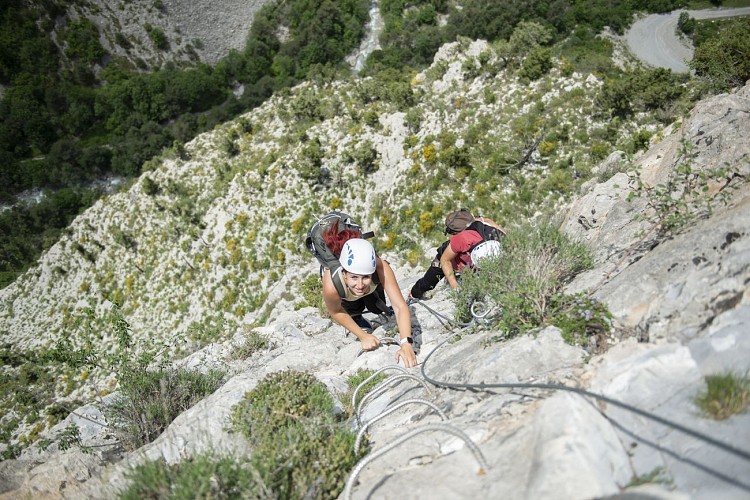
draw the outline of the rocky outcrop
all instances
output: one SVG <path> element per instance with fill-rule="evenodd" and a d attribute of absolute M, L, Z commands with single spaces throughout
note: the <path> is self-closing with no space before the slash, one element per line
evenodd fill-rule
<path fill-rule="evenodd" d="M 625 329 L 634 329 L 642 340 L 688 340 L 702 334 L 722 312 L 750 303 L 747 286 L 750 275 L 750 191 L 745 181 L 750 173 L 750 88 L 746 86 L 734 94 L 718 96 L 699 103 L 680 129 L 649 150 L 632 168 L 646 185 L 667 184 L 675 168 L 689 168 L 696 175 L 706 175 L 709 179 L 705 186 L 713 196 L 721 190 L 726 203 L 715 202 L 710 218 L 704 207 L 695 207 L 695 215 L 684 232 L 668 237 L 659 235 L 658 225 L 665 214 L 655 213 L 645 196 L 632 202 L 626 201 L 634 185 L 624 172 L 616 175 L 573 203 L 565 227 L 567 231 L 590 244 L 600 265 L 581 276 L 568 288 L 572 291 L 589 290 L 608 305 Z"/>
<path fill-rule="evenodd" d="M 617 333 L 608 352 L 595 355 L 564 343 L 555 327 L 500 343 L 486 343 L 496 332 L 480 329 L 464 332 L 459 342 L 446 342 L 453 336 L 430 310 L 449 314 L 452 306 L 444 287 L 429 302 L 412 306 L 421 331 L 419 360 L 424 364 L 410 372 L 429 384 L 407 378 L 361 407 L 361 422 L 369 422 L 388 407 L 409 398 L 425 398 L 442 410 L 446 419 L 427 406 L 407 406 L 368 427 L 374 454 L 383 454 L 362 466 L 351 483 L 352 498 L 605 498 L 627 492 L 650 498 L 747 498 L 750 493 L 750 416 L 746 412 L 719 423 L 702 417 L 693 402 L 706 374 L 750 370 L 749 322 L 750 190 L 741 180 L 747 175 L 750 128 L 750 86 L 734 94 L 719 96 L 700 103 L 678 131 L 665 138 L 632 166 L 654 183 L 666 178 L 686 140 L 695 148 L 694 165 L 704 170 L 727 164 L 737 174 L 726 189 L 733 193 L 728 203 L 669 238 L 643 239 L 652 219 L 645 201 L 627 202 L 628 177 L 619 173 L 601 185 L 594 185 L 569 207 L 565 230 L 590 242 L 596 253 L 596 267 L 569 284 L 568 292 L 589 290 L 613 311 Z M 116 446 L 106 441 L 106 430 L 93 428 L 87 439 L 103 446 L 89 459 L 74 450 L 60 452 L 55 443 L 44 452 L 28 450 L 20 460 L 1 463 L 6 497 L 111 498 L 123 487 L 129 466 L 161 457 L 171 464 L 206 449 L 223 453 L 247 451 L 246 444 L 224 428 L 231 407 L 267 373 L 288 368 L 311 371 L 334 391 L 343 389 L 347 375 L 362 367 L 376 369 L 393 364 L 393 346 L 362 354 L 357 343 L 329 320 L 321 319 L 314 308 L 284 312 L 265 328 L 274 348 L 237 363 L 225 360 L 229 344 L 209 346 L 181 362 L 204 369 L 219 364 L 237 373 L 220 390 L 180 416 L 156 441 L 110 465 Z M 398 272 L 404 292 L 417 278 Z M 710 131 L 711 142 L 695 131 Z M 449 384 L 464 386 L 464 390 L 445 388 Z"/>
<path fill-rule="evenodd" d="M 157 2 L 150 0 L 140 0 L 124 2 L 111 2 L 104 0 L 96 0 L 72 6 L 68 14 L 71 19 L 85 17 L 92 21 L 100 31 L 100 41 L 109 54 L 121 57 L 132 62 L 135 68 L 144 64 L 157 68 L 167 61 L 195 63 L 199 60 L 208 64 L 215 64 L 232 50 L 243 51 L 254 15 L 269 0 L 220 0 L 216 1 L 162 0 Z M 157 48 L 151 40 L 148 32 L 152 29 L 160 30 L 166 38 L 166 46 Z M 64 23 L 65 19 L 58 19 L 58 23 Z"/>

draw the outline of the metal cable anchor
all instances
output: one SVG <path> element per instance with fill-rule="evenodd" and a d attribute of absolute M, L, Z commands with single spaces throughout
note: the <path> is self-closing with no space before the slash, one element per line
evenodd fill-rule
<path fill-rule="evenodd" d="M 361 442 L 362 439 L 369 426 L 391 414 L 403 407 L 410 404 L 421 404 L 429 406 L 436 411 L 442 420 L 446 420 L 447 418 L 443 411 L 430 401 L 420 398 L 414 398 L 412 399 L 406 400 L 395 405 L 387 408 L 380 414 L 368 421 L 364 423 L 359 432 L 354 445 L 354 450 L 355 454 L 358 453 Z"/>
<path fill-rule="evenodd" d="M 363 397 L 359 404 L 355 413 L 357 424 L 360 425 L 361 421 L 360 415 L 365 403 L 369 399 L 374 398 L 382 394 L 387 390 L 389 385 L 404 379 L 412 379 L 417 381 L 422 385 L 429 395 L 433 395 L 425 381 L 415 375 L 409 374 L 403 374 L 390 377 L 381 383 Z"/>
<path fill-rule="evenodd" d="M 405 368 L 399 365 L 389 365 L 379 369 L 372 374 L 359 384 L 354 391 L 352 395 L 351 407 L 354 409 L 357 405 L 356 402 L 356 398 L 359 392 L 364 386 L 375 378 L 381 373 L 388 370 L 398 370 L 404 373 L 409 373 Z"/>
<path fill-rule="evenodd" d="M 480 301 L 476 301 L 470 306 L 470 311 L 474 319 L 478 320 L 483 319 L 488 315 L 491 310 L 491 307 L 486 305 L 485 303 Z"/>

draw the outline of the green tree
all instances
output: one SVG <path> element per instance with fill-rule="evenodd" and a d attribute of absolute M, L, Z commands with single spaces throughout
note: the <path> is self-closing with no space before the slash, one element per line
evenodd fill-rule
<path fill-rule="evenodd" d="M 9 152 L 0 149 L 0 178 L 4 180 L 0 185 L 0 203 L 11 203 L 15 192 L 20 189 L 27 187 L 19 173 L 18 163 L 14 155 Z"/>
<path fill-rule="evenodd" d="M 174 140 L 168 129 L 150 120 L 138 128 L 132 127 L 127 132 L 113 147 L 111 166 L 113 172 L 128 177 L 140 174 L 143 163 L 157 154 L 164 148 L 172 144 Z"/>
<path fill-rule="evenodd" d="M 575 2 L 569 13 L 571 17 L 576 23 L 589 25 L 597 32 L 602 31 L 606 25 L 619 34 L 623 34 L 626 28 L 632 23 L 633 17 L 633 10 L 629 3 L 625 2 L 618 2 L 590 0 L 588 1 Z"/>
<path fill-rule="evenodd" d="M 47 164 L 46 173 L 47 177 L 44 184 L 56 187 L 63 187 L 79 181 L 85 176 L 85 172 L 80 172 L 80 164 L 78 160 L 82 155 L 82 149 L 77 141 L 66 137 L 54 143 L 51 148 L 45 162 Z"/>
<path fill-rule="evenodd" d="M 46 33 L 41 30 L 36 22 L 44 15 L 43 7 L 18 0 L 6 0 L 0 4 L 0 83 L 8 84 L 12 82 L 15 76 L 23 72 L 45 74 L 56 70 L 58 66 L 56 58 L 58 53 L 56 47 Z M 55 15 L 60 9 L 50 4 L 48 14 Z"/>
<path fill-rule="evenodd" d="M 381 2 L 381 11 L 384 21 L 384 29 L 381 34 L 380 41 L 384 51 L 371 54 L 366 65 L 365 74 L 373 74 L 385 68 L 391 68 L 401 70 L 404 66 L 415 67 L 420 67 L 430 63 L 434 55 L 440 46 L 445 40 L 442 34 L 442 29 L 436 24 L 438 12 L 445 12 L 446 6 L 441 2 L 434 3 L 422 1 L 413 2 L 407 6 L 405 2 L 396 1 L 392 2 Z"/>
<path fill-rule="evenodd" d="M 706 80 L 713 89 L 721 91 L 734 87 L 742 86 L 750 77 L 750 17 L 739 20 L 729 21 L 721 27 L 717 36 L 710 38 L 696 48 L 693 59 L 688 63 L 698 76 Z"/>
<path fill-rule="evenodd" d="M 631 115 L 633 111 L 631 100 L 633 96 L 633 90 L 628 81 L 623 78 L 611 78 L 605 80 L 597 97 L 597 103 L 601 108 L 609 111 L 612 116 L 618 116 L 623 117 Z"/>
<path fill-rule="evenodd" d="M 678 20 L 677 27 L 678 32 L 680 32 L 688 36 L 692 36 L 693 32 L 694 32 L 696 23 L 695 19 L 691 17 L 687 12 L 684 11 L 680 13 Z"/>
<path fill-rule="evenodd" d="M 97 122 L 97 118 L 95 112 L 95 90 L 81 86 L 69 84 L 62 87 L 62 91 L 64 92 L 65 106 L 58 114 L 62 134 L 67 134 L 79 137 L 87 133 Z"/>
<path fill-rule="evenodd" d="M 218 76 L 213 73 L 210 67 L 202 65 L 195 69 L 163 71 L 158 73 L 162 80 L 159 89 L 163 89 L 166 103 L 168 107 L 169 118 L 176 117 L 183 113 L 202 112 L 222 102 L 228 94 L 228 90 Z"/>
<path fill-rule="evenodd" d="M 593 72 L 613 77 L 616 69 L 612 61 L 613 45 L 607 38 L 601 37 L 588 26 L 578 26 L 561 45 L 561 52 L 577 71 L 583 74 Z"/>
<path fill-rule="evenodd" d="M 633 9 L 640 10 L 648 12 L 663 13 L 669 12 L 681 8 L 686 7 L 688 2 L 685 0 L 633 0 L 632 5 Z"/>
<path fill-rule="evenodd" d="M 72 21 L 65 32 L 65 40 L 67 44 L 65 50 L 65 55 L 72 59 L 78 59 L 82 62 L 89 63 L 94 63 L 104 56 L 106 52 L 99 41 L 99 32 L 93 22 L 86 18 L 82 18 L 77 20 Z"/>
<path fill-rule="evenodd" d="M 537 50 L 539 47 L 548 45 L 553 39 L 553 34 L 550 29 L 536 22 L 530 21 L 522 21 L 517 25 L 509 39 L 510 46 L 510 50 L 519 57 L 523 57 Z"/>
<path fill-rule="evenodd" d="M 486 1 L 471 0 L 464 2 L 461 10 L 453 12 L 447 23 L 455 29 L 456 34 L 466 36 L 473 39 L 497 40 L 510 38 L 515 27 L 521 20 L 535 17 L 534 12 L 535 2 L 523 0 L 492 0 Z"/>
<path fill-rule="evenodd" d="M 4 141 L 9 149 L 19 155 L 26 155 L 32 147 L 45 152 L 58 137 L 52 119 L 44 102 L 45 89 L 44 82 L 25 74 L 20 77 L 28 76 L 28 80 L 7 89 L 1 104 L 0 109 L 5 127 L 4 131 L 10 135 Z"/>
<path fill-rule="evenodd" d="M 160 50 L 165 50 L 169 49 L 169 42 L 163 30 L 157 27 L 153 27 L 153 26 L 147 23 L 144 27 L 150 39 L 156 48 Z"/>
<path fill-rule="evenodd" d="M 397 70 L 393 68 L 385 68 L 375 74 L 372 79 L 362 81 L 358 90 L 359 96 L 364 102 L 368 102 L 381 101 L 393 103 L 400 107 L 407 108 L 413 105 L 414 99 L 409 80 L 409 74 Z"/>
<path fill-rule="evenodd" d="M 539 47 L 528 55 L 524 60 L 524 61 L 519 72 L 519 76 L 533 81 L 538 79 L 547 74 L 552 67 L 551 49 Z"/>
<path fill-rule="evenodd" d="M 629 77 L 629 81 L 635 90 L 635 100 L 639 107 L 648 110 L 652 110 L 665 107 L 678 98 L 684 93 L 684 88 L 679 78 L 668 69 L 658 68 L 653 70 L 641 71 L 636 72 Z"/>
<path fill-rule="evenodd" d="M 377 151 L 370 140 L 368 140 L 363 143 L 359 144 L 352 153 L 352 161 L 356 163 L 358 169 L 362 174 L 367 175 L 376 171 L 378 167 L 377 160 Z"/>

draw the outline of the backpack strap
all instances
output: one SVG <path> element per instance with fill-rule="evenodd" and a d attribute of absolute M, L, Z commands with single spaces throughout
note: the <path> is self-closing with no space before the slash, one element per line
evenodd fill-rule
<path fill-rule="evenodd" d="M 342 275 L 340 270 L 341 266 L 337 267 L 339 268 L 334 269 L 330 269 L 332 281 L 338 293 L 339 297 L 343 299 L 346 295 L 346 291 L 345 286 Z M 324 269 L 321 265 L 321 275 Z"/>
<path fill-rule="evenodd" d="M 340 298 L 346 297 L 346 286 L 344 282 L 341 269 L 343 268 L 340 265 L 335 268 L 330 269 L 331 274 L 331 278 L 334 285 Z M 372 276 L 373 283 L 380 286 L 380 280 L 376 271 Z M 321 266 L 320 270 L 321 278 L 325 268 Z M 387 306 L 383 305 L 383 312 Z"/>
<path fill-rule="evenodd" d="M 473 230 L 477 232 L 482 239 L 470 248 L 467 253 L 470 253 L 474 248 L 487 241 L 502 241 L 505 235 L 502 231 L 482 221 L 475 221 L 467 227 L 467 230 Z"/>

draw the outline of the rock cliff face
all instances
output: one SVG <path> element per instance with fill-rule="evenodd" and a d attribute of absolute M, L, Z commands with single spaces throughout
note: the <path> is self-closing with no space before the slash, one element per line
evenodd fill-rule
<path fill-rule="evenodd" d="M 157 2 L 150 0 L 138 0 L 123 2 L 112 2 L 104 0 L 95 0 L 71 7 L 68 13 L 70 19 L 86 17 L 96 24 L 100 31 L 102 45 L 110 54 L 122 57 L 132 62 L 136 67 L 145 64 L 151 67 L 159 67 L 167 61 L 200 61 L 210 64 L 215 64 L 232 50 L 243 50 L 254 15 L 268 0 L 220 0 L 216 1 L 164 0 Z M 158 47 L 152 42 L 147 28 L 160 30 L 166 38 L 166 46 Z M 58 19 L 58 23 L 65 23 L 66 19 Z"/>
<path fill-rule="evenodd" d="M 728 194 L 726 202 L 673 237 L 659 231 L 659 212 L 653 212 L 646 197 L 627 202 L 632 187 L 626 174 L 616 174 L 604 183 L 587 185 L 579 198 L 567 206 L 563 229 L 591 243 L 597 266 L 568 285 L 568 292 L 589 290 L 614 312 L 616 332 L 606 353 L 595 355 L 564 343 L 557 328 L 487 346 L 484 341 L 498 332 L 480 329 L 448 344 L 451 334 L 428 308 L 450 315 L 452 307 L 444 287 L 429 301 L 412 306 L 420 331 L 420 368 L 411 371 L 425 383 L 409 379 L 395 385 L 361 409 L 361 421 L 370 421 L 390 405 L 409 398 L 426 398 L 445 413 L 445 420 L 426 406 L 405 407 L 369 428 L 376 458 L 362 467 L 352 488 L 352 498 L 601 498 L 627 491 L 657 498 L 747 498 L 750 493 L 750 416 L 746 412 L 719 423 L 702 417 L 692 402 L 707 374 L 750 370 L 750 294 L 750 189 L 745 181 L 750 170 L 750 86 L 700 102 L 686 119 L 632 165 L 647 185 L 662 183 L 687 161 L 695 172 L 726 167 L 726 181 L 712 187 Z M 248 173 L 253 182 L 237 180 L 218 198 L 217 183 L 227 167 L 210 133 L 190 144 L 191 161 L 167 160 L 161 171 L 148 173 L 126 193 L 105 200 L 78 220 L 76 228 L 89 228 L 88 239 L 63 242 L 50 251 L 36 270 L 0 294 L 7 340 L 26 347 L 45 344 L 46 338 L 33 332 L 57 328 L 53 313 L 42 319 L 32 297 L 64 301 L 85 283 L 106 289 L 107 276 L 92 284 L 92 267 L 117 259 L 138 287 L 137 274 L 173 276 L 175 287 L 160 289 L 147 280 L 141 294 L 145 300 L 168 300 L 193 293 L 176 276 L 204 266 L 202 281 L 222 282 L 224 270 L 213 270 L 211 249 L 227 243 L 246 208 L 240 202 L 265 179 L 263 172 Z M 273 319 L 261 329 L 276 347 L 242 361 L 230 360 L 229 351 L 241 338 L 209 345 L 180 361 L 181 365 L 203 369 L 219 365 L 235 374 L 221 389 L 178 417 L 157 440 L 122 458 L 106 429 L 93 423 L 102 417 L 95 405 L 81 408 L 58 427 L 77 422 L 85 445 L 96 446 L 93 455 L 52 445 L 44 452 L 29 447 L 19 459 L 0 463 L 4 498 L 111 498 L 124 486 L 128 467 L 161 457 L 171 464 L 200 451 L 245 452 L 247 444 L 224 428 L 231 408 L 267 374 L 288 368 L 311 371 L 332 389 L 344 389 L 346 377 L 360 368 L 378 369 L 393 365 L 393 346 L 361 354 L 359 345 L 313 308 L 293 310 L 278 291 L 270 290 L 267 300 L 276 302 Z M 403 150 L 398 140 L 403 121 L 394 113 L 380 122 L 390 131 L 382 143 L 381 177 L 398 177 Z M 190 194 L 191 206 L 179 206 L 164 195 L 148 196 L 143 186 L 147 176 L 164 191 L 183 190 Z M 166 317 L 178 329 L 206 312 L 205 305 L 188 302 L 185 310 Z M 114 229 L 127 233 L 136 225 L 153 240 L 138 239 L 133 248 L 112 251 L 96 248 L 134 245 Z M 404 293 L 418 277 L 418 271 L 396 265 Z M 150 210 L 177 214 L 171 219 L 148 218 L 132 212 Z M 264 122 L 265 133 L 281 135 L 285 124 Z M 204 226 L 197 231 L 190 221 L 195 213 L 203 214 Z M 268 212 L 280 206 L 278 198 L 267 199 Z M 144 308 L 132 308 L 134 321 L 149 324 L 138 316 Z M 307 194 L 290 181 L 285 190 Z M 166 257 L 148 246 L 168 248 Z M 466 386 L 466 390 L 445 388 L 449 384 Z M 184 243 L 166 245 L 170 237 Z M 259 248 L 268 244 L 259 233 Z"/>

